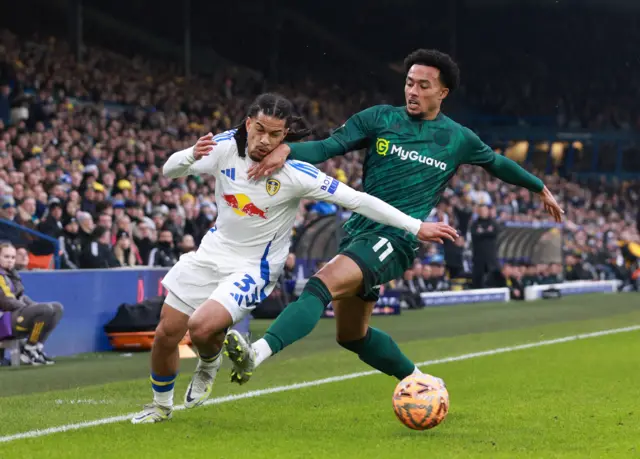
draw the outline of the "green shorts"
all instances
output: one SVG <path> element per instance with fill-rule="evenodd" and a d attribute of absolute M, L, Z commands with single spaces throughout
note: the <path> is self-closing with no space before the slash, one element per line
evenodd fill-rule
<path fill-rule="evenodd" d="M 339 254 L 349 257 L 358 264 L 363 274 L 363 289 L 357 296 L 366 301 L 377 301 L 379 297 L 380 286 L 392 280 L 402 277 L 404 272 L 412 266 L 415 255 L 415 247 L 413 243 L 397 236 L 383 231 L 375 231 L 344 237 L 340 243 Z"/>

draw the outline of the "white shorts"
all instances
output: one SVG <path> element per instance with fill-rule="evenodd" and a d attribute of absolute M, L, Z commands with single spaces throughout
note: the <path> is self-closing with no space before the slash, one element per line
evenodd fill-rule
<path fill-rule="evenodd" d="M 167 274 L 162 281 L 163 286 L 169 291 L 165 303 L 175 309 L 189 316 L 208 299 L 221 303 L 230 314 L 234 324 L 239 322 L 256 307 L 259 303 L 270 295 L 276 283 L 268 278 L 278 273 L 271 273 L 258 265 L 254 267 L 237 268 L 238 260 L 228 259 L 219 253 L 216 260 L 224 263 L 205 263 L 196 256 L 195 252 L 183 254 L 178 262 Z"/>

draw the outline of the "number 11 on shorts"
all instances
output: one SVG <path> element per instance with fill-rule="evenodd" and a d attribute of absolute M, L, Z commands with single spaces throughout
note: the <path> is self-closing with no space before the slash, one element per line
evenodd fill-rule
<path fill-rule="evenodd" d="M 379 242 L 374 245 L 373 250 L 376 254 L 381 250 L 386 247 L 386 249 L 381 253 L 380 253 L 378 257 L 380 261 L 384 261 L 393 251 L 393 247 L 389 241 L 385 237 L 380 237 Z"/>

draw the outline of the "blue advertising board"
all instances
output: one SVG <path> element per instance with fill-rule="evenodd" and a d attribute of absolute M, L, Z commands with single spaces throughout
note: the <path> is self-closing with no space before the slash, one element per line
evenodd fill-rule
<path fill-rule="evenodd" d="M 47 352 L 54 356 L 63 356 L 81 353 L 105 351 L 112 349 L 103 328 L 115 315 L 118 307 L 123 303 L 135 304 L 152 297 L 166 295 L 161 282 L 168 269 L 148 268 L 144 269 L 67 270 L 61 271 L 41 271 L 21 272 L 26 294 L 36 301 L 48 302 L 53 301 L 60 302 L 64 307 L 64 316 L 47 341 Z M 249 317 L 235 328 L 248 333 Z"/>

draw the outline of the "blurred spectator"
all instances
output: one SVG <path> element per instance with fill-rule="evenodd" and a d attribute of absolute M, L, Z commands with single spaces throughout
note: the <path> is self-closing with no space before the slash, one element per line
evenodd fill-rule
<path fill-rule="evenodd" d="M 570 253 L 566 255 L 565 262 L 565 280 L 569 281 L 582 280 L 591 280 L 592 278 L 591 274 L 584 268 L 584 264 L 579 259 L 579 255 L 575 253 Z"/>
<path fill-rule="evenodd" d="M 509 288 L 511 299 L 520 300 L 524 299 L 524 288 L 521 271 L 517 267 L 505 262 L 501 270 L 502 271 L 496 273 L 495 281 L 491 283 L 491 287 L 504 287 Z"/>
<path fill-rule="evenodd" d="M 83 247 L 79 266 L 83 269 L 95 269 L 119 267 L 120 264 L 112 252 L 110 244 L 110 231 L 98 225 L 93 232 L 91 241 L 87 246 Z"/>
<path fill-rule="evenodd" d="M 63 213 L 62 209 L 62 205 L 59 200 L 56 199 L 49 204 L 48 211 L 44 221 L 39 224 L 38 231 L 57 240 L 61 235 L 63 231 L 62 217 Z"/>
<path fill-rule="evenodd" d="M 432 291 L 446 291 L 450 290 L 451 286 L 445 270 L 444 259 L 440 254 L 430 257 L 429 263 L 431 270 L 431 287 Z"/>
<path fill-rule="evenodd" d="M 23 271 L 28 269 L 29 261 L 29 255 L 27 250 L 23 247 L 17 247 L 16 250 L 16 256 L 15 263 L 14 267 L 16 271 Z"/>
<path fill-rule="evenodd" d="M 0 218 L 5 219 L 10 221 L 14 221 L 16 214 L 16 209 L 15 202 L 12 196 L 5 195 L 0 197 Z"/>
<path fill-rule="evenodd" d="M 446 239 L 444 245 L 444 257 L 449 279 L 454 279 L 464 277 L 465 273 L 464 260 L 464 254 L 465 242 L 463 237 L 460 233 L 454 242 L 452 242 Z"/>
<path fill-rule="evenodd" d="M 76 218 L 66 216 L 63 222 L 63 232 L 59 239 L 59 243 L 61 255 L 61 269 L 78 269 L 81 263 L 82 251 L 82 245 L 79 233 L 79 226 Z"/>
<path fill-rule="evenodd" d="M 35 199 L 30 197 L 23 200 L 17 208 L 16 211 L 17 213 L 15 219 L 16 223 L 29 228 L 34 229 L 38 226 L 39 220 L 36 216 L 36 203 Z"/>
<path fill-rule="evenodd" d="M 102 227 L 106 229 L 111 229 L 113 225 L 113 219 L 111 215 L 106 213 L 102 213 L 98 216 L 97 225 Z"/>
<path fill-rule="evenodd" d="M 31 240 L 29 235 L 22 232 L 20 229 L 9 224 L 0 224 L 0 241 L 8 241 L 16 245 L 21 245 L 27 243 Z M 15 223 L 16 211 L 14 199 L 10 196 L 4 195 L 6 196 L 0 196 L 0 218 L 12 223 Z"/>
<path fill-rule="evenodd" d="M 548 280 L 550 284 L 563 282 L 563 269 L 561 263 L 551 263 L 549 267 L 549 271 Z"/>
<path fill-rule="evenodd" d="M 420 291 L 416 279 L 414 269 L 410 269 L 404 272 L 403 278 L 396 281 L 395 288 L 400 291 L 400 299 L 401 307 L 414 309 L 422 307 L 422 302 L 420 296 Z"/>
<path fill-rule="evenodd" d="M 539 280 L 537 266 L 531 263 L 525 264 L 525 273 L 522 279 L 523 286 L 526 287 L 539 284 Z"/>
<path fill-rule="evenodd" d="M 79 227 L 78 235 L 78 239 L 83 250 L 91 244 L 93 240 L 93 233 L 96 228 L 92 217 L 89 213 L 85 212 L 78 212 L 76 217 Z"/>
<path fill-rule="evenodd" d="M 177 257 L 174 248 L 173 235 L 171 231 L 167 230 L 162 230 L 158 237 L 158 241 L 155 248 L 152 249 L 150 253 L 148 265 L 156 267 L 172 267 L 177 261 Z"/>
<path fill-rule="evenodd" d="M 473 261 L 472 282 L 473 288 L 483 288 L 485 283 L 484 279 L 488 274 L 492 274 L 499 270 L 497 255 L 497 245 L 498 225 L 496 221 L 490 217 L 489 207 L 483 204 L 478 207 L 478 218 L 471 225 L 470 230 L 472 239 L 473 255 Z"/>
<path fill-rule="evenodd" d="M 189 234 L 185 234 L 178 245 L 178 252 L 179 250 L 178 258 L 183 254 L 191 252 L 196 250 L 195 242 L 193 236 Z"/>
<path fill-rule="evenodd" d="M 44 351 L 44 344 L 50 334 L 57 325 L 63 314 L 63 308 L 61 304 L 56 302 L 48 303 L 38 303 L 34 301 L 25 294 L 24 287 L 19 274 L 15 268 L 16 256 L 16 249 L 11 243 L 0 243 L 0 311 L 11 313 L 12 323 L 12 328 L 16 333 L 18 337 L 26 338 L 26 343 L 21 345 L 21 363 L 29 365 L 54 364 L 54 362 Z"/>
<path fill-rule="evenodd" d="M 120 266 L 125 267 L 131 267 L 136 266 L 137 263 L 135 253 L 132 247 L 132 242 L 129 233 L 121 229 L 117 232 L 115 245 L 113 247 L 113 253 Z"/>
<path fill-rule="evenodd" d="M 134 241 L 138 249 L 142 264 L 146 265 L 149 264 L 149 258 L 151 253 L 155 246 L 155 229 L 154 225 L 145 220 L 141 220 L 137 225 L 137 231 L 134 232 Z"/>
<path fill-rule="evenodd" d="M 422 269 L 420 275 L 417 279 L 418 285 L 421 292 L 422 293 L 430 292 L 434 291 L 434 286 L 432 280 L 432 270 L 430 264 L 422 264 Z"/>

